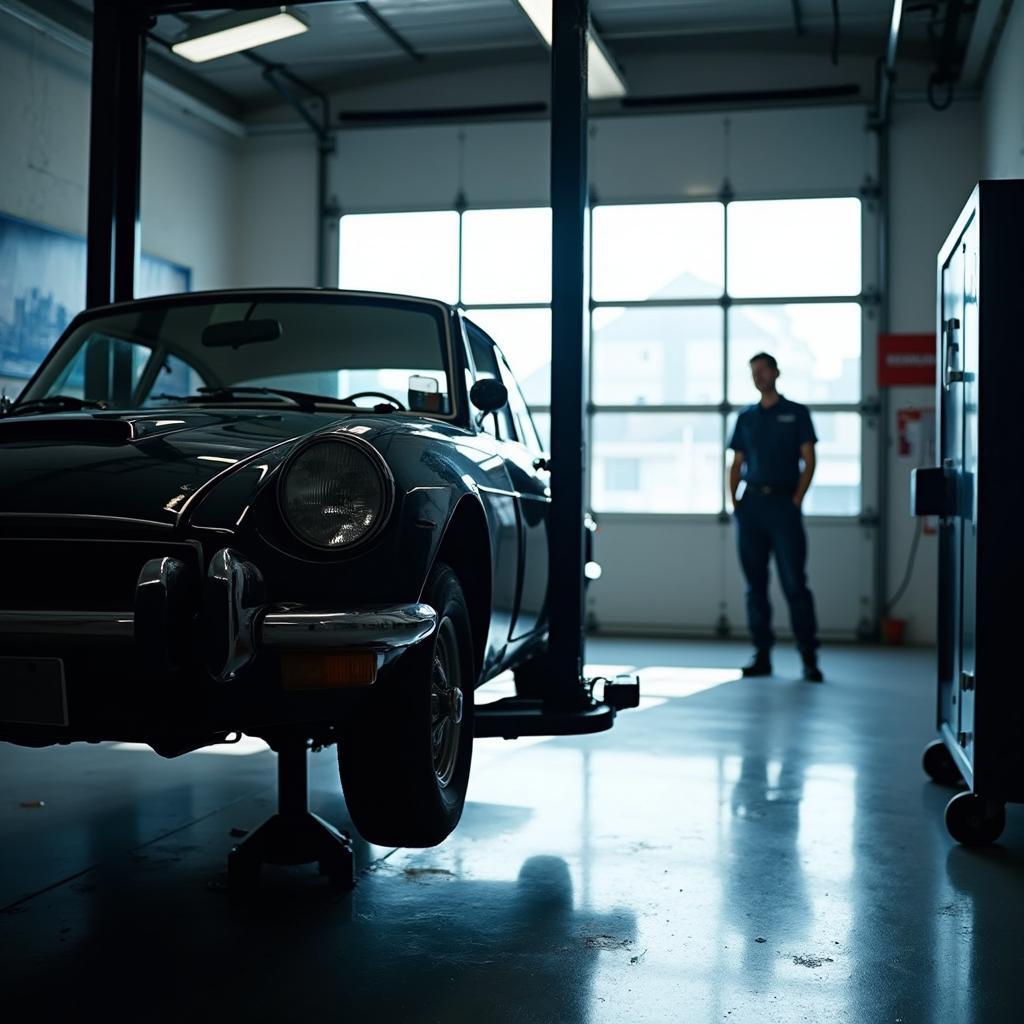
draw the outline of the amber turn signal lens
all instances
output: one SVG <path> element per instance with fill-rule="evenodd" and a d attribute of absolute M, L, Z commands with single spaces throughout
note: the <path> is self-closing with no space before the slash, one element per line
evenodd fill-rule
<path fill-rule="evenodd" d="M 281 660 L 281 676 L 283 688 L 290 690 L 312 690 L 369 686 L 376 680 L 377 656 L 371 652 L 349 652 L 345 653 L 284 653 Z"/>

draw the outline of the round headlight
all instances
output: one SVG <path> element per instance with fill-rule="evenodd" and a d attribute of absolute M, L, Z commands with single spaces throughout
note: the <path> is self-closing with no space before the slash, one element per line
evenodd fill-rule
<path fill-rule="evenodd" d="M 366 450 L 362 444 L 332 439 L 313 442 L 298 452 L 287 468 L 281 484 L 280 503 L 286 523 L 302 541 L 319 548 L 336 549 L 351 545 L 370 535 L 382 522 L 389 510 L 393 489 L 387 468 L 373 450 Z"/>

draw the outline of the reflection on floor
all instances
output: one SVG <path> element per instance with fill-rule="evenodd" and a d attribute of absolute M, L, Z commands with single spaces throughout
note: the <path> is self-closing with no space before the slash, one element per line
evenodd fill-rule
<path fill-rule="evenodd" d="M 796 657 L 779 654 L 775 678 L 740 681 L 734 668 L 748 653 L 736 645 L 594 640 L 587 654 L 604 675 L 617 666 L 640 668 L 646 696 L 643 709 L 623 714 L 611 733 L 581 739 L 478 743 L 468 811 L 452 839 L 433 851 L 394 851 L 358 844 L 359 884 L 352 896 L 332 895 L 313 871 L 272 869 L 258 898 L 236 905 L 223 890 L 223 868 L 234 830 L 252 830 L 274 809 L 274 757 L 256 742 L 228 757 L 201 752 L 173 761 L 114 743 L 35 751 L 0 745 L 0 977 L 6 1002 L 32 999 L 39 1019 L 114 1010 L 161 1019 L 221 1016 L 287 1022 L 315 1012 L 346 1020 L 365 1013 L 380 1022 L 855 1022 L 946 1022 L 984 1024 L 1020 1020 L 1019 977 L 1024 954 L 1019 915 L 1024 895 L 1024 809 L 1012 805 L 1001 844 L 985 853 L 957 848 L 944 833 L 941 811 L 950 794 L 924 779 L 918 759 L 932 732 L 932 660 L 928 652 L 838 648 L 824 652 L 825 686 L 800 683 Z M 346 827 L 332 753 L 313 757 L 311 802 L 318 813 Z"/>

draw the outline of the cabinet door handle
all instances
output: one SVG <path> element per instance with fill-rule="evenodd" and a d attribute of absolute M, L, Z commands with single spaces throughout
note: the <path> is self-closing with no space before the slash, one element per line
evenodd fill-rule
<path fill-rule="evenodd" d="M 962 370 L 953 368 L 959 351 L 959 345 L 955 339 L 955 334 L 960 328 L 960 322 L 958 318 L 950 318 L 945 321 L 943 325 L 945 336 L 944 389 L 948 391 L 952 384 L 964 382 L 964 374 Z"/>

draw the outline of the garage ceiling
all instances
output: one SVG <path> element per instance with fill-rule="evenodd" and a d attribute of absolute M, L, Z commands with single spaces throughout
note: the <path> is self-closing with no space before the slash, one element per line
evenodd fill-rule
<path fill-rule="evenodd" d="M 514 0 L 373 0 L 372 7 L 427 62 L 443 66 L 454 62 L 464 66 L 476 56 L 485 67 L 499 54 L 516 59 L 529 59 L 544 53 L 538 36 Z M 664 47 L 681 36 L 702 35 L 734 36 L 754 34 L 795 37 L 793 0 L 592 0 L 592 14 L 604 41 L 620 60 L 636 48 Z M 264 57 L 285 63 L 311 81 L 332 80 L 364 70 L 392 66 L 399 72 L 413 59 L 368 17 L 362 6 L 349 0 L 297 6 L 309 19 L 311 32 L 264 48 Z M 870 38 L 880 53 L 891 12 L 891 0 L 843 0 L 841 6 L 843 31 L 859 41 Z M 235 56 L 196 70 L 207 80 L 248 103 L 265 89 L 244 59 Z M 806 32 L 821 36 L 821 47 L 828 48 L 832 25 L 831 0 L 799 0 Z M 182 29 L 182 23 L 173 16 L 160 19 L 159 32 L 169 37 Z"/>
<path fill-rule="evenodd" d="M 370 4 L 353 0 L 293 5 L 309 19 L 310 32 L 255 50 L 263 58 L 286 65 L 311 84 L 334 87 L 357 84 L 367 76 L 376 81 L 416 73 L 542 59 L 543 44 L 514 0 L 373 0 Z M 834 33 L 833 0 L 591 0 L 592 16 L 603 40 L 619 62 L 626 65 L 645 54 L 699 48 L 813 52 L 829 60 Z M 249 111 L 279 102 L 250 61 L 240 54 L 197 66 L 168 53 L 168 60 Z M 839 55 L 881 55 L 892 14 L 892 0 L 839 0 Z M 900 44 L 902 54 L 927 57 L 929 22 L 940 29 L 946 1 L 906 4 Z M 154 34 L 168 42 L 185 29 L 187 22 L 177 15 L 161 16 Z M 92 0 L 55 0 L 82 10 L 91 10 Z M 216 16 L 221 10 L 188 16 L 192 20 Z M 971 17 L 963 17 L 962 35 L 969 29 Z M 389 28 L 406 44 L 407 49 L 388 32 Z"/>

